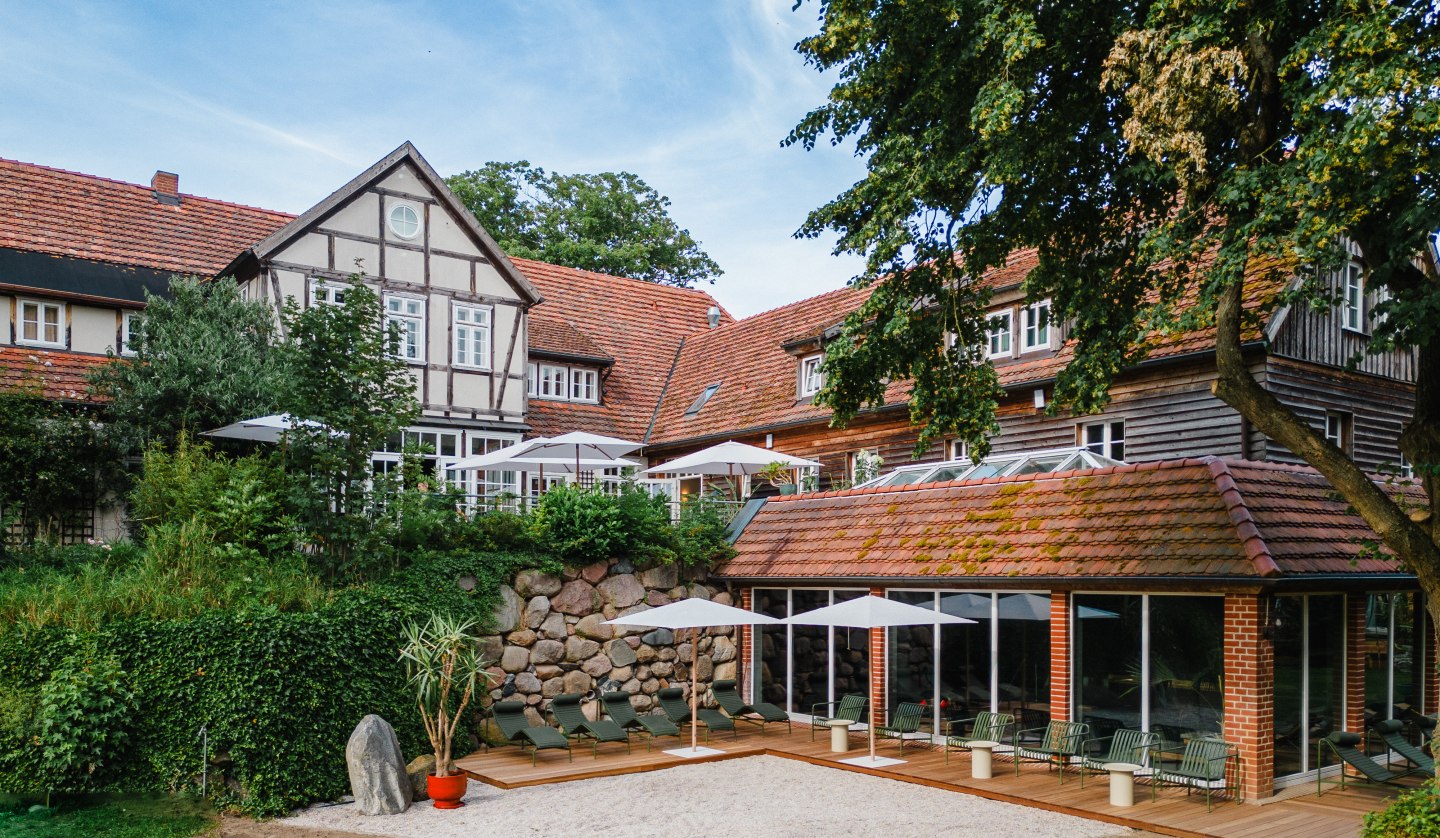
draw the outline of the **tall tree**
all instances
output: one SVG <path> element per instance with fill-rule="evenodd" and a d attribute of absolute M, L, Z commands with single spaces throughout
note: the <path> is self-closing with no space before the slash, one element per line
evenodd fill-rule
<path fill-rule="evenodd" d="M 512 163 L 490 162 L 482 168 L 447 177 L 447 184 L 508 254 L 588 270 L 643 279 L 661 284 L 688 287 L 700 281 L 712 281 L 723 271 L 669 215 L 670 202 L 637 176 L 628 172 L 566 175 L 531 166 L 527 160 Z"/>
<path fill-rule="evenodd" d="M 147 294 L 147 308 L 130 334 L 130 362 L 100 365 L 91 374 L 91 388 L 107 402 L 107 427 L 122 447 L 134 453 L 154 441 L 170 446 L 184 429 L 194 433 L 273 412 L 281 373 L 272 345 L 276 325 L 272 312 L 262 303 L 241 299 L 237 286 L 230 282 L 201 282 L 192 278 L 175 277 L 165 298 Z"/>
<path fill-rule="evenodd" d="M 883 396 L 885 378 L 912 380 L 911 409 L 926 441 L 953 431 L 984 452 L 998 394 L 994 372 L 978 354 L 988 293 L 974 280 L 1016 248 L 1037 247 L 1039 262 L 1026 281 L 1032 297 L 1052 297 L 1055 314 L 1070 321 L 1076 354 L 1056 383 L 1057 401 L 1081 413 L 1102 408 L 1112 376 L 1143 358 L 1145 333 L 1213 325 L 1219 378 L 1214 391 L 1264 433 L 1315 466 L 1418 575 L 1434 616 L 1440 616 L 1440 516 L 1406 513 L 1349 458 L 1253 380 L 1240 353 L 1246 284 L 1294 274 L 1301 280 L 1292 300 L 1334 306 L 1326 277 L 1356 247 L 1371 291 L 1388 291 L 1369 351 L 1414 347 L 1419 353 L 1416 409 L 1400 443 L 1434 505 L 1440 482 L 1440 288 L 1426 245 L 1440 212 L 1440 14 L 1422 0 L 1230 3 L 1219 0 L 1091 0 L 1046 4 L 996 0 L 821 0 L 821 31 L 796 47 L 813 67 L 840 73 L 827 102 L 805 116 L 786 141 L 810 148 L 823 136 L 853 140 L 868 162 L 868 176 L 810 215 L 800 234 L 840 233 L 838 249 L 866 254 L 870 276 L 888 275 L 827 351 L 825 401 L 843 422 Z"/>

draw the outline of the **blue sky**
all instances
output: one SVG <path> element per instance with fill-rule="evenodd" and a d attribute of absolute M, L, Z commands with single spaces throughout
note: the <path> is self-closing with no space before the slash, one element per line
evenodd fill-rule
<path fill-rule="evenodd" d="M 845 148 L 781 149 L 778 142 L 804 113 L 821 102 L 833 81 L 804 66 L 792 45 L 818 28 L 814 4 L 791 12 L 791 0 L 709 2 L 321 3 L 160 3 L 88 4 L 0 2 L 0 156 L 144 183 L 157 168 L 179 173 L 184 192 L 298 213 L 405 140 L 411 140 L 443 175 L 497 160 L 519 160 L 563 172 L 633 171 L 672 199 L 671 213 L 727 271 L 710 290 L 740 316 L 840 287 L 861 268 L 859 259 L 830 256 L 833 240 L 802 241 L 791 238 L 806 213 L 863 176 L 863 165 Z"/>

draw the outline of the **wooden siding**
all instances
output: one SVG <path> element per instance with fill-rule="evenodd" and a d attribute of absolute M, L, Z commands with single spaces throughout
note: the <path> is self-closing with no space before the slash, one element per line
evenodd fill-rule
<path fill-rule="evenodd" d="M 1398 437 L 1414 411 L 1413 386 L 1404 382 L 1271 356 L 1266 373 L 1266 387 L 1278 398 L 1313 426 L 1323 431 L 1326 411 L 1341 411 L 1351 415 L 1351 455 L 1363 469 L 1378 471 L 1394 468 L 1399 459 Z M 1265 440 L 1255 457 L 1282 463 L 1302 463 L 1299 458 L 1274 441 Z"/>
<path fill-rule="evenodd" d="M 1336 368 L 1347 368 L 1351 360 L 1364 350 L 1369 340 L 1368 336 L 1342 328 L 1340 309 L 1316 311 L 1303 304 L 1291 304 L 1283 315 L 1283 320 L 1270 342 L 1269 350 L 1275 356 Z M 1415 379 L 1416 351 L 1403 350 L 1362 357 L 1354 369 L 1375 376 L 1412 383 Z M 1367 297 L 1367 308 L 1373 301 Z"/>

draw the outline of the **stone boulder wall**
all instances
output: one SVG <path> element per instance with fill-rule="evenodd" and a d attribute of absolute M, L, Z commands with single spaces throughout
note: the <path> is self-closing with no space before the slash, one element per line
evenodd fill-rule
<path fill-rule="evenodd" d="M 688 578 L 672 565 L 637 570 L 625 559 L 566 569 L 560 576 L 529 570 L 518 573 L 510 586 L 502 586 L 502 601 L 496 613 L 496 634 L 482 639 L 483 646 L 495 663 L 490 672 L 496 676 L 489 700 L 520 700 L 541 719 L 554 695 L 566 693 L 598 694 L 616 690 L 629 693 L 638 712 L 658 712 L 655 695 L 662 687 L 689 686 L 693 631 L 603 626 L 605 620 L 635 614 L 691 596 L 733 605 L 730 593 L 702 578 Z M 736 678 L 738 635 L 730 625 L 700 631 L 697 668 L 703 705 L 715 706 L 707 686 L 712 679 Z M 597 713 L 599 704 L 583 704 L 588 715 Z"/>

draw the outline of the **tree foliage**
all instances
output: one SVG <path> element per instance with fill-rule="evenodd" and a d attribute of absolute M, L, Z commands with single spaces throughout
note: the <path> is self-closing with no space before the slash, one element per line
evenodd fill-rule
<path fill-rule="evenodd" d="M 925 440 L 955 432 L 983 454 L 998 395 L 993 371 L 978 355 L 989 291 L 976 279 L 1018 248 L 1036 248 L 1039 261 L 1025 282 L 1031 298 L 1052 298 L 1054 316 L 1068 322 L 1075 355 L 1056 381 L 1056 403 L 1083 413 L 1103 407 L 1112 377 L 1145 356 L 1145 334 L 1214 326 L 1219 395 L 1267 435 L 1316 466 L 1420 577 L 1433 602 L 1440 601 L 1440 518 L 1416 524 L 1343 454 L 1251 378 L 1241 351 L 1247 285 L 1299 276 L 1292 298 L 1326 308 L 1335 302 L 1325 280 L 1353 245 L 1362 258 L 1368 290 L 1388 290 L 1370 350 L 1418 347 L 1417 411 L 1401 443 L 1434 500 L 1440 463 L 1440 289 L 1432 263 L 1416 265 L 1440 214 L 1440 21 L 1432 4 L 1416 0 L 1238 4 L 1200 0 L 1027 4 L 1001 0 L 821 0 L 821 31 L 796 47 L 812 66 L 840 74 L 828 100 L 802 119 L 786 141 L 811 148 L 824 136 L 854 140 L 869 164 L 866 177 L 809 216 L 800 234 L 840 233 L 838 249 L 866 254 L 870 275 L 888 275 L 828 350 L 823 400 L 843 422 L 882 396 L 885 378 L 913 381 L 910 405 Z"/>
<path fill-rule="evenodd" d="M 125 449 L 137 453 L 154 440 L 170 446 L 183 432 L 199 433 L 239 420 L 273 413 L 281 374 L 275 351 L 275 316 L 263 303 L 241 299 L 237 286 L 230 282 L 202 282 L 192 278 L 174 277 L 167 297 L 147 295 L 147 307 L 129 336 L 134 356 L 125 363 L 102 364 L 90 376 L 95 393 L 107 401 L 107 423 Z"/>
<path fill-rule="evenodd" d="M 670 202 L 637 176 L 628 172 L 566 175 L 531 166 L 528 161 L 496 162 L 447 178 L 447 184 L 509 255 L 546 261 L 555 264 L 683 287 L 703 281 L 712 282 L 722 271 L 686 230 L 679 227 L 669 215 Z"/>

